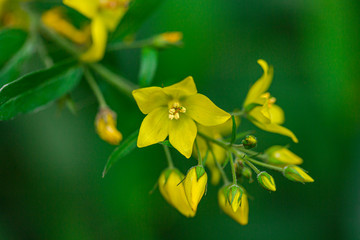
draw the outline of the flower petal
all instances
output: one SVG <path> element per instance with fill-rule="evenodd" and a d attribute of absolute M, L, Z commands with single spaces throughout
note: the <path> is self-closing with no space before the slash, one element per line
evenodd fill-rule
<path fill-rule="evenodd" d="M 230 114 L 224 111 L 218 107 L 208 98 L 204 95 L 200 94 L 194 94 L 196 95 L 189 96 L 185 99 L 183 103 L 186 108 L 186 114 L 199 123 L 205 126 L 212 126 L 221 124 L 227 121 L 231 116 Z"/>
<path fill-rule="evenodd" d="M 297 138 L 294 134 L 293 132 L 286 128 L 275 123 L 266 124 L 255 121 L 252 121 L 254 125 L 255 125 L 260 128 L 266 131 L 276 133 L 290 137 L 296 143 L 298 143 L 298 139 Z"/>
<path fill-rule="evenodd" d="M 273 75 L 273 68 L 272 66 L 268 66 L 267 62 L 259 58 L 258 63 L 261 67 L 262 67 L 264 72 L 262 76 L 255 83 L 250 89 L 245 100 L 244 105 L 245 106 L 254 102 L 256 102 L 256 99 L 260 97 L 261 95 L 267 91 L 272 81 Z"/>
<path fill-rule="evenodd" d="M 140 109 L 142 113 L 147 114 L 154 110 L 155 109 L 162 106 L 167 107 L 169 99 L 169 96 L 164 93 L 162 88 L 158 87 L 146 87 L 148 88 L 144 88 L 133 90 L 132 94 Z"/>
<path fill-rule="evenodd" d="M 99 13 L 104 22 L 106 26 L 109 31 L 114 31 L 123 16 L 124 16 L 128 9 L 127 7 L 119 7 L 116 9 L 104 9 Z"/>
<path fill-rule="evenodd" d="M 187 158 L 190 158 L 192 151 L 195 138 L 197 133 L 197 129 L 196 125 L 192 119 L 184 114 L 182 114 L 180 118 L 177 120 L 170 120 L 169 129 L 169 140 L 173 147 L 175 148 L 182 154 Z"/>
<path fill-rule="evenodd" d="M 95 17 L 96 16 L 98 12 L 99 2 L 98 0 L 63 0 L 63 3 L 68 6 L 76 10 L 87 17 L 91 19 Z"/>
<path fill-rule="evenodd" d="M 167 108 L 159 107 L 148 114 L 144 119 L 141 125 L 137 143 L 137 145 L 139 148 L 148 146 L 159 142 L 165 140 L 168 134 L 169 124 L 170 121 L 168 117 L 168 112 Z"/>
<path fill-rule="evenodd" d="M 81 56 L 81 60 L 87 62 L 94 62 L 98 61 L 102 59 L 104 55 L 107 41 L 107 31 L 104 23 L 101 18 L 97 17 L 96 16 L 91 23 L 91 28 L 92 44 L 88 50 L 84 53 Z"/>
<path fill-rule="evenodd" d="M 178 99 L 185 96 L 192 95 L 196 94 L 197 92 L 196 86 L 192 77 L 190 76 L 180 82 L 164 88 L 163 89 L 165 93 L 174 98 Z"/>
<path fill-rule="evenodd" d="M 284 123 L 285 119 L 284 114 L 284 112 L 280 106 L 274 104 L 269 108 L 269 112 L 271 116 L 271 122 L 274 123 L 279 124 L 279 125 Z"/>

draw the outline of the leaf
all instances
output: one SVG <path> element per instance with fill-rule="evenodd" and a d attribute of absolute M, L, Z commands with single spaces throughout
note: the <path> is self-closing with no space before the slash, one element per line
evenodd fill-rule
<path fill-rule="evenodd" d="M 141 62 L 139 74 L 139 83 L 140 87 L 145 87 L 150 86 L 154 77 L 156 71 L 157 65 L 158 56 L 158 52 L 155 48 L 146 47 L 142 49 L 141 58 Z"/>
<path fill-rule="evenodd" d="M 11 82 L 17 78 L 20 74 L 25 66 L 24 62 L 28 62 L 30 58 L 34 55 L 35 49 L 35 44 L 34 39 L 29 38 L 27 41 L 19 51 L 8 61 L 0 72 L 0 86 L 2 86 L 7 83 Z"/>
<path fill-rule="evenodd" d="M 18 115 L 18 114 L 32 112 L 61 97 L 65 94 L 69 92 L 77 85 L 81 78 L 83 70 L 72 61 L 67 61 L 56 65 L 51 68 L 31 73 L 3 86 L 0 90 L 0 120 L 8 120 Z"/>
<path fill-rule="evenodd" d="M 11 29 L 5 29 L 1 31 L 0 32 L 0 67 L 1 67 L 17 52 L 18 52 L 21 47 L 25 42 L 27 37 L 27 33 L 23 30 L 10 28 Z"/>
<path fill-rule="evenodd" d="M 135 0 L 129 4 L 131 4 L 129 9 L 114 32 L 111 37 L 112 41 L 110 42 L 118 42 L 122 40 L 126 36 L 130 34 L 134 33 L 139 29 L 142 24 L 151 14 L 164 0 Z"/>
<path fill-rule="evenodd" d="M 114 163 L 116 162 L 127 155 L 131 152 L 136 148 L 136 142 L 139 131 L 140 130 L 137 130 L 134 132 L 116 148 L 115 149 L 111 154 L 109 157 L 102 174 L 103 179 L 107 173 Z"/>

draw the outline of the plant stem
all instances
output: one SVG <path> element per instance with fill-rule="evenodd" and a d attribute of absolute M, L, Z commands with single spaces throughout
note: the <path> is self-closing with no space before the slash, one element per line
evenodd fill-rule
<path fill-rule="evenodd" d="M 111 44 L 108 46 L 106 51 L 111 52 L 109 51 L 114 51 L 118 50 L 127 49 L 141 48 L 152 45 L 153 41 L 153 39 L 147 39 L 143 40 L 136 41 L 129 43 L 123 42 Z"/>
<path fill-rule="evenodd" d="M 106 108 L 107 106 L 106 102 L 102 93 L 100 89 L 90 71 L 86 68 L 84 68 L 84 75 L 88 83 L 99 103 L 100 108 Z"/>
<path fill-rule="evenodd" d="M 260 172 L 258 168 L 249 161 L 245 159 L 244 158 L 245 163 L 251 168 L 255 171 L 256 174 L 259 174 Z"/>
<path fill-rule="evenodd" d="M 227 177 L 226 174 L 221 166 L 217 160 L 212 148 L 211 148 L 209 143 L 207 141 L 208 147 L 209 148 L 212 155 L 215 163 L 217 167 L 220 172 L 224 182 L 224 185 L 228 185 L 230 182 Z"/>
<path fill-rule="evenodd" d="M 126 79 L 117 75 L 102 65 L 97 63 L 91 63 L 93 64 L 88 64 L 88 66 L 98 73 L 98 74 L 104 78 L 104 80 L 115 87 L 121 92 L 132 99 L 133 99 L 132 95 L 132 91 L 137 88 L 139 87 Z"/>
<path fill-rule="evenodd" d="M 234 162 L 232 152 L 229 152 L 230 156 L 231 171 L 232 171 L 233 184 L 236 184 L 237 183 L 236 174 Z"/>
<path fill-rule="evenodd" d="M 168 162 L 169 168 L 174 168 L 174 166 L 170 152 L 169 147 L 165 145 L 163 145 L 164 151 Z"/>
<path fill-rule="evenodd" d="M 251 158 L 247 156 L 246 155 L 245 159 L 257 165 L 268 168 L 269 169 L 275 170 L 281 172 L 283 171 L 283 168 L 275 166 L 261 162 Z"/>
<path fill-rule="evenodd" d="M 195 139 L 195 144 L 197 152 L 198 158 L 198 165 L 203 166 L 202 159 L 199 147 L 197 141 L 196 137 Z"/>

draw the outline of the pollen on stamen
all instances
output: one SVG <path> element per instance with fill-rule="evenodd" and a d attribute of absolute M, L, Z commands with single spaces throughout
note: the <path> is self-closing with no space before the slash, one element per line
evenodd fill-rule
<path fill-rule="evenodd" d="M 173 107 L 169 109 L 169 115 L 168 115 L 170 120 L 176 119 L 175 120 L 181 119 L 180 118 L 180 113 L 184 113 L 186 112 L 186 108 L 182 106 L 177 102 L 173 103 Z"/>

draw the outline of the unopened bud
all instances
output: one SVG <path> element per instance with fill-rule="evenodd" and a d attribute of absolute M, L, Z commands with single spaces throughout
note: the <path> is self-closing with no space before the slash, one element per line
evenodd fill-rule
<path fill-rule="evenodd" d="M 201 166 L 193 166 L 188 172 L 185 178 L 184 183 L 185 192 L 186 196 L 191 208 L 195 213 L 198 205 L 205 192 L 207 183 L 207 175 L 204 168 Z"/>
<path fill-rule="evenodd" d="M 97 132 L 100 137 L 100 138 L 109 143 L 114 145 L 118 145 L 122 139 L 122 134 L 117 130 L 116 125 L 116 116 L 115 112 L 114 112 L 108 108 L 101 108 L 96 117 L 95 122 L 95 127 Z"/>
<path fill-rule="evenodd" d="M 182 32 L 165 32 L 155 37 L 154 40 L 153 45 L 158 48 L 164 48 L 172 46 L 179 46 L 183 37 L 183 36 Z"/>
<path fill-rule="evenodd" d="M 256 147 L 257 143 L 257 140 L 255 136 L 251 135 L 247 135 L 242 141 L 242 143 L 244 147 L 244 148 L 249 149 Z"/>
<path fill-rule="evenodd" d="M 298 156 L 292 152 L 287 148 L 283 146 L 276 145 L 269 148 L 265 151 L 265 153 L 268 157 L 268 162 L 272 164 L 281 165 L 290 165 L 288 164 L 297 165 L 302 164 L 303 160 Z"/>
<path fill-rule="evenodd" d="M 272 191 L 276 191 L 276 188 L 274 180 L 272 176 L 266 172 L 262 171 L 264 172 L 260 172 L 257 176 L 257 179 L 259 183 L 264 189 Z"/>
<path fill-rule="evenodd" d="M 308 182 L 314 182 L 314 179 L 307 174 L 306 171 L 299 167 L 294 165 L 288 165 L 290 166 L 286 166 L 283 171 L 283 175 L 287 178 L 292 181 L 295 181 L 303 183 Z"/>
<path fill-rule="evenodd" d="M 228 192 L 227 199 L 228 197 L 228 202 L 229 202 L 232 209 L 235 214 L 237 210 L 240 207 L 241 203 L 241 199 L 243 194 L 243 190 L 237 185 L 233 185 L 229 187 Z"/>

